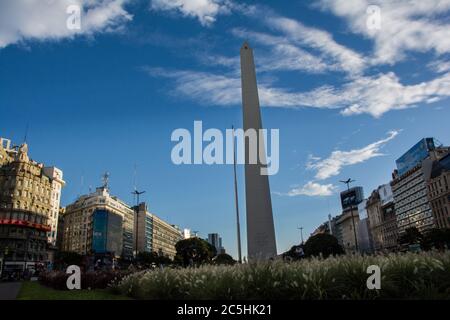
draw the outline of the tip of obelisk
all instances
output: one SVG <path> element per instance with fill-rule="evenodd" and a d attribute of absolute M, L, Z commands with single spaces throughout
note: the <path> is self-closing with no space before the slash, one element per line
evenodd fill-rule
<path fill-rule="evenodd" d="M 251 49 L 251 48 L 247 40 L 245 42 L 244 40 L 243 46 L 242 44 L 241 50 L 244 50 Z"/>

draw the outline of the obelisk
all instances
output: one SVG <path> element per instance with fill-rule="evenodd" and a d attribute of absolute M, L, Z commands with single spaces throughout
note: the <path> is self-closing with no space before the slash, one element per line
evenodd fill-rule
<path fill-rule="evenodd" d="M 257 144 L 257 150 L 258 160 L 256 164 L 251 164 L 249 160 L 249 139 L 245 139 L 245 181 L 247 232 L 247 241 L 248 257 L 249 261 L 262 260 L 267 260 L 277 255 L 274 225 L 268 175 L 261 175 L 261 170 L 264 166 L 265 160 L 261 161 L 260 155 L 265 155 L 265 151 L 264 140 Z M 258 133 L 262 129 L 262 125 L 255 68 L 253 56 L 253 51 L 246 41 L 240 49 L 243 117 L 244 130 L 254 129 Z M 261 136 L 257 133 L 258 141 Z M 261 146 L 262 150 L 258 150 Z"/>

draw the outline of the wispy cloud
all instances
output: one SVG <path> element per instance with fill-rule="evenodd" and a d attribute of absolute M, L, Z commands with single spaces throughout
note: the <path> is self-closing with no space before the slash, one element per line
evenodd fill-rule
<path fill-rule="evenodd" d="M 362 148 L 348 151 L 334 150 L 328 158 L 323 159 L 316 157 L 311 157 L 307 165 L 308 169 L 316 171 L 315 178 L 318 180 L 323 180 L 339 174 L 343 167 L 352 165 L 364 162 L 372 158 L 384 155 L 379 151 L 385 144 L 396 137 L 399 133 L 399 131 L 390 131 L 387 138 L 372 143 Z"/>
<path fill-rule="evenodd" d="M 350 26 L 349 31 L 361 34 L 375 42 L 375 50 L 371 63 L 376 64 L 381 63 L 392 64 L 405 58 L 407 51 L 414 51 L 423 52 L 432 50 L 438 55 L 450 52 L 450 26 L 441 16 L 450 10 L 450 0 L 404 1 L 357 0 L 352 1 L 344 0 L 321 0 L 320 7 L 346 19 Z M 381 29 L 377 31 L 367 28 L 367 15 L 366 11 L 369 5 L 378 5 L 381 10 Z"/>
<path fill-rule="evenodd" d="M 325 85 L 306 92 L 301 92 L 275 87 L 270 83 L 259 82 L 259 94 L 262 106 L 269 107 L 297 108 L 306 107 L 329 109 L 341 109 L 341 113 L 346 116 L 366 113 L 378 117 L 391 110 L 397 110 L 415 106 L 420 103 L 434 103 L 450 96 L 450 72 L 432 80 L 413 85 L 403 85 L 394 73 L 389 73 L 368 77 L 360 77 L 349 82 L 339 88 Z M 171 78 L 175 83 L 175 92 L 204 104 L 220 106 L 237 105 L 241 104 L 240 93 L 241 87 L 239 75 L 234 74 L 219 74 L 186 70 L 166 70 L 155 68 L 144 68 L 153 76 Z"/>
<path fill-rule="evenodd" d="M 178 12 L 184 16 L 198 19 L 203 26 L 211 26 L 216 20 L 216 16 L 229 12 L 231 4 L 229 1 L 221 0 L 151 0 L 151 9 L 159 11 Z"/>
<path fill-rule="evenodd" d="M 303 46 L 307 46 L 316 50 L 329 59 L 341 69 L 353 75 L 360 74 L 366 66 L 366 63 L 363 57 L 358 53 L 336 42 L 333 38 L 331 34 L 326 31 L 315 28 L 309 27 L 296 20 L 275 15 L 264 20 L 268 26 L 282 32 L 289 39 L 293 42 Z"/>
<path fill-rule="evenodd" d="M 31 1 L 25 0 L 17 0 L 13 1 L 0 1 L 0 49 L 9 45 L 22 42 L 28 40 L 59 40 L 65 38 L 72 38 L 79 35 L 92 35 L 99 32 L 110 32 L 120 30 L 126 22 L 132 20 L 132 15 L 127 12 L 124 7 L 128 0 L 101 0 L 97 1 L 87 0 Z M 81 29 L 70 30 L 67 26 L 67 20 L 70 16 L 65 12 L 69 6 L 74 4 L 79 5 L 82 11 Z"/>
<path fill-rule="evenodd" d="M 266 33 L 250 31 L 242 28 L 235 28 L 231 30 L 233 35 L 242 39 L 251 39 L 251 42 L 270 48 L 270 51 L 260 55 L 258 63 L 258 71 L 288 70 L 293 71 L 305 71 L 311 73 L 321 73 L 332 70 L 334 71 L 338 70 L 337 66 L 326 62 L 325 60 L 297 46 L 284 37 L 271 35 Z"/>

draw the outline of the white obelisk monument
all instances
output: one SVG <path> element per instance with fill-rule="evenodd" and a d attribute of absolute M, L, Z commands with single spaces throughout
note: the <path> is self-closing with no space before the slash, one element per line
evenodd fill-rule
<path fill-rule="evenodd" d="M 248 257 L 249 261 L 260 260 L 267 260 L 277 255 L 273 216 L 268 176 L 261 174 L 261 168 L 264 168 L 265 158 L 265 150 L 264 141 L 259 141 L 260 137 L 259 132 L 262 128 L 262 124 L 253 54 L 253 51 L 246 41 L 240 50 L 243 116 L 244 131 L 251 129 L 256 130 L 258 139 L 257 150 L 258 160 L 256 164 L 249 163 L 249 139 L 245 139 L 245 181 L 246 203 L 247 233 L 247 241 Z M 261 161 L 261 155 L 264 155 L 264 161 Z"/>

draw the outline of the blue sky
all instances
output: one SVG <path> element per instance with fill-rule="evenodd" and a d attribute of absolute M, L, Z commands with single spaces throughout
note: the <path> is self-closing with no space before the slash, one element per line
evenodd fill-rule
<path fill-rule="evenodd" d="M 204 128 L 227 129 L 233 124 L 239 128 L 242 123 L 239 71 L 239 48 L 246 38 L 254 48 L 264 127 L 280 129 L 280 171 L 270 178 L 278 251 L 282 253 L 300 240 L 298 226 L 304 226 L 305 237 L 331 214 L 340 214 L 339 193 L 343 188 L 339 180 L 351 177 L 369 194 L 378 185 L 389 182 L 397 158 L 421 138 L 433 136 L 445 144 L 450 143 L 449 119 L 450 67 L 449 1 L 429 1 L 413 5 L 406 1 L 319 1 L 312 5 L 302 1 L 239 1 L 185 0 L 25 1 L 0 2 L 0 135 L 20 144 L 29 122 L 28 140 L 32 158 L 63 169 L 67 185 L 63 193 L 63 205 L 67 204 L 100 184 L 101 175 L 106 171 L 110 172 L 111 192 L 131 204 L 135 164 L 138 172 L 137 186 L 147 191 L 144 197 L 152 212 L 181 227 L 199 231 L 204 238 L 211 232 L 221 233 L 226 250 L 235 256 L 236 250 L 232 167 L 228 165 L 174 165 L 171 161 L 171 132 L 178 128 L 193 129 L 194 120 L 202 120 Z M 66 7 L 77 3 L 82 9 L 80 30 L 68 30 Z M 367 28 L 367 6 L 377 4 L 381 14 L 380 29 Z M 243 168 L 239 167 L 241 211 L 245 213 Z M 241 229 L 245 231 L 244 215 Z M 243 231 L 244 250 L 246 239 Z"/>

